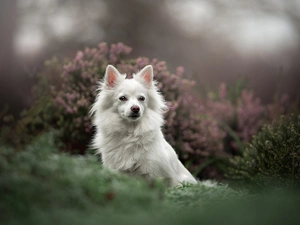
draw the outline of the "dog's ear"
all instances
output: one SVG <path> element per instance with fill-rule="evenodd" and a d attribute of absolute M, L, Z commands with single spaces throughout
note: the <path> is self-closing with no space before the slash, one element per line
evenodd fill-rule
<path fill-rule="evenodd" d="M 153 69 L 152 65 L 149 65 L 145 67 L 139 72 L 139 74 L 148 85 L 152 85 L 153 81 Z"/>
<path fill-rule="evenodd" d="M 104 80 L 105 81 L 105 85 L 109 87 L 114 87 L 118 78 L 119 75 L 120 77 L 120 75 L 118 71 L 114 66 L 110 65 L 108 65 L 106 69 Z"/>

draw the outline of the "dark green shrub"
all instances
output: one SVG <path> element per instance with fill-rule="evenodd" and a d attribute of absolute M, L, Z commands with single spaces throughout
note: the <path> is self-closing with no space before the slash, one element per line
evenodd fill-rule
<path fill-rule="evenodd" d="M 261 131 L 254 138 L 252 142 L 242 155 L 243 156 L 236 156 L 230 160 L 231 165 L 230 166 L 227 173 L 227 177 L 233 179 L 246 181 L 250 181 L 259 186 L 273 186 L 300 187 L 300 114 L 297 117 L 293 116 L 286 117 L 282 116 L 278 122 L 275 122 L 271 125 L 265 125 Z"/>

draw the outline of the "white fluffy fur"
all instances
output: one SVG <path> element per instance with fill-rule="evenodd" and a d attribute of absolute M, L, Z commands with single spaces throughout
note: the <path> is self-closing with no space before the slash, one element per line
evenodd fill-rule
<path fill-rule="evenodd" d="M 121 75 L 113 66 L 109 65 L 106 69 L 104 80 L 100 85 L 100 91 L 91 110 L 94 119 L 93 122 L 96 129 L 96 133 L 93 142 L 93 146 L 97 149 L 97 153 L 101 153 L 104 167 L 124 173 L 141 176 L 150 181 L 157 178 L 167 178 L 172 186 L 180 185 L 181 182 L 196 183 L 195 179 L 179 160 L 173 148 L 165 140 L 161 130 L 164 121 L 162 114 L 167 108 L 164 100 L 157 90 L 153 77 L 153 71 L 152 66 L 146 66 L 143 70 L 138 73 L 133 75 L 133 79 L 125 79 L 125 75 Z M 130 117 L 132 114 L 131 106 L 135 106 L 140 109 L 138 117 Z M 119 100 L 121 96 L 125 96 L 127 100 L 123 101 Z M 145 98 L 142 102 L 140 96 Z"/>

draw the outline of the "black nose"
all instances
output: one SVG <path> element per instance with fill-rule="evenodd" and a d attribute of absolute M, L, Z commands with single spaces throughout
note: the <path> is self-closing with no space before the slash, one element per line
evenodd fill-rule
<path fill-rule="evenodd" d="M 140 109 L 139 106 L 138 106 L 135 105 L 131 107 L 131 111 L 134 113 L 138 113 Z"/>

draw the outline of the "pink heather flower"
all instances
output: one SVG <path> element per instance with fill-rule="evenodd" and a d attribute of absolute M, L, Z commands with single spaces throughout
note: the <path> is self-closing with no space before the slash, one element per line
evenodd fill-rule
<path fill-rule="evenodd" d="M 98 43 L 99 53 L 104 55 L 108 53 L 108 47 L 106 43 L 100 43 L 99 45 Z"/>
<path fill-rule="evenodd" d="M 142 69 L 144 67 L 149 64 L 149 60 L 146 58 L 140 57 L 136 59 L 136 66 L 138 70 Z"/>
<path fill-rule="evenodd" d="M 110 63 L 114 64 L 115 63 L 117 62 L 117 57 L 115 55 L 111 54 L 110 53 L 109 59 Z"/>
<path fill-rule="evenodd" d="M 73 112 L 72 108 L 71 107 L 67 107 L 66 109 L 67 113 L 72 114 Z"/>
<path fill-rule="evenodd" d="M 85 79 L 89 78 L 89 76 L 87 72 L 83 72 L 82 74 L 81 72 L 81 76 L 84 80 Z"/>
<path fill-rule="evenodd" d="M 219 97 L 222 101 L 223 100 L 226 98 L 227 94 L 227 88 L 225 83 L 221 83 L 219 89 Z"/>
<path fill-rule="evenodd" d="M 180 77 L 182 77 L 183 74 L 185 70 L 184 71 L 184 67 L 180 66 L 181 67 L 177 67 L 176 70 L 176 74 Z"/>
<path fill-rule="evenodd" d="M 75 63 L 80 61 L 81 59 L 82 61 L 83 56 L 83 52 L 82 51 L 78 51 L 76 56 L 74 60 Z"/>

